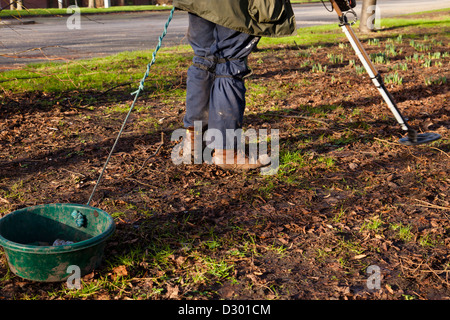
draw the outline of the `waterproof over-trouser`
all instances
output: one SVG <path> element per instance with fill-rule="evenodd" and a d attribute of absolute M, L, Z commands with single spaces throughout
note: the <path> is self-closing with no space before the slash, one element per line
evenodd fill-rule
<path fill-rule="evenodd" d="M 235 147 L 234 137 L 231 141 L 226 139 L 226 129 L 236 130 L 242 127 L 243 117 L 245 106 L 245 94 L 246 90 L 243 78 L 250 72 L 247 66 L 246 59 L 258 42 L 259 38 L 254 36 L 217 25 L 193 14 L 189 14 L 189 23 L 188 40 L 194 51 L 193 65 L 189 67 L 187 78 L 186 113 L 183 121 L 186 128 L 193 127 L 195 121 L 202 121 L 203 126 L 207 125 L 209 129 L 217 129 L 221 134 L 222 139 L 218 140 L 213 143 L 209 142 L 210 147 L 222 149 L 230 149 Z"/>
<path fill-rule="evenodd" d="M 235 130 L 242 127 L 245 104 L 245 89 L 244 79 L 250 72 L 247 63 L 247 57 L 256 46 L 262 35 L 282 36 L 293 33 L 293 14 L 286 14 L 286 10 L 280 13 L 278 6 L 268 7 L 278 12 L 268 12 L 276 17 L 278 23 L 266 22 L 267 7 L 262 15 L 254 10 L 253 14 L 265 23 L 254 22 L 250 23 L 246 16 L 249 10 L 236 10 L 236 6 L 241 9 L 241 5 L 248 1 L 226 0 L 174 0 L 174 6 L 189 11 L 189 26 L 187 38 L 194 51 L 193 65 L 188 69 L 186 99 L 186 114 L 184 118 L 184 126 L 188 128 L 193 127 L 196 121 L 201 121 L 203 126 L 209 129 L 217 129 L 221 134 L 222 139 L 209 144 L 210 148 L 225 149 L 235 148 L 234 135 L 227 135 L 227 129 Z M 277 3 L 284 3 L 284 0 L 250 0 L 250 2 Z M 220 15 L 221 11 L 227 15 Z"/>

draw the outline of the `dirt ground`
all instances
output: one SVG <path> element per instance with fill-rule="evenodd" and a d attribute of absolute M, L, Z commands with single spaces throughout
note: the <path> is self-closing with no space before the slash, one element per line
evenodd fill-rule
<path fill-rule="evenodd" d="M 83 279 L 84 292 L 78 296 L 59 283 L 37 283 L 14 276 L 8 269 L 4 253 L 0 257 L 0 299 L 281 299 L 448 299 L 450 295 L 450 210 L 449 195 L 450 149 L 448 137 L 450 126 L 448 37 L 432 26 L 427 28 L 391 29 L 376 34 L 380 42 L 362 41 L 369 54 L 392 52 L 383 56 L 390 62 L 375 64 L 384 77 L 397 72 L 403 81 L 387 82 L 387 86 L 411 125 L 419 130 L 441 133 L 443 139 L 432 144 L 415 147 L 400 146 L 401 130 L 368 76 L 360 71 L 356 56 L 348 44 L 329 43 L 310 48 L 293 45 L 271 49 L 261 48 L 248 59 L 254 73 L 248 82 L 245 128 L 280 129 L 280 167 L 277 174 L 265 177 L 257 171 L 247 173 L 229 172 L 207 164 L 172 164 L 171 153 L 176 143 L 169 141 L 173 130 L 181 127 L 184 105 L 155 100 L 146 94 L 138 102 L 138 106 L 151 106 L 133 114 L 91 204 L 108 212 L 115 218 L 117 229 L 105 248 L 105 264 Z M 92 97 L 89 106 L 65 93 L 56 95 L 39 93 L 16 95 L 3 93 L 0 116 L 0 216 L 27 206 L 50 203 L 86 203 L 125 115 L 109 108 L 117 103 L 130 104 L 127 88 L 116 88 L 106 97 L 98 92 L 82 93 Z M 368 266 L 378 266 L 381 273 L 380 288 L 369 288 Z"/>

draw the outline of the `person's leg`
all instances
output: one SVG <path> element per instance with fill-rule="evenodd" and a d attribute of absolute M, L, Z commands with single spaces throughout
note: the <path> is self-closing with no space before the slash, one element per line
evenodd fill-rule
<path fill-rule="evenodd" d="M 215 55 L 217 60 L 215 80 L 211 92 L 208 129 L 217 129 L 221 134 L 223 139 L 214 143 L 216 164 L 220 164 L 220 158 L 225 164 L 225 152 L 222 150 L 231 150 L 236 151 L 237 141 L 235 141 L 234 135 L 227 135 L 226 130 L 236 130 L 242 128 L 245 105 L 245 96 L 246 90 L 244 81 L 244 77 L 250 73 L 247 63 L 247 57 L 256 46 L 260 38 L 223 27 L 217 26 L 214 33 L 215 37 L 215 42 L 211 49 L 211 53 Z M 230 158 L 235 158 L 234 163 L 236 163 L 235 151 Z"/>
<path fill-rule="evenodd" d="M 185 128 L 194 128 L 194 121 L 203 121 L 203 126 L 207 126 L 209 105 L 210 99 L 210 93 L 214 78 L 213 70 L 215 66 L 214 59 L 214 55 L 211 54 L 210 49 L 214 42 L 214 32 L 216 25 L 208 21 L 193 14 L 189 13 L 189 25 L 187 37 L 188 41 L 193 49 L 194 53 L 193 63 L 189 68 L 187 73 L 186 104 L 186 113 L 184 119 L 184 124 Z"/>
<path fill-rule="evenodd" d="M 216 25 L 196 15 L 189 13 L 189 24 L 187 36 L 188 41 L 194 52 L 192 63 L 187 72 L 186 93 L 186 112 L 183 121 L 186 132 L 183 141 L 182 149 L 180 151 L 180 156 L 187 157 L 194 155 L 194 163 L 200 162 L 203 147 L 202 142 L 203 131 L 208 122 L 208 114 L 211 88 L 214 80 L 215 58 L 211 53 L 210 49 L 214 42 L 214 32 Z"/>

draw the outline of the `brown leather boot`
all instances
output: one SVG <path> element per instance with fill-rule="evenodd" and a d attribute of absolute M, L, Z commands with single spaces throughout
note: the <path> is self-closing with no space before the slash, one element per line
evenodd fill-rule
<path fill-rule="evenodd" d="M 183 140 L 183 151 L 186 147 L 189 151 L 189 147 L 191 152 L 193 155 L 194 149 L 194 142 L 195 134 L 194 127 L 188 127 L 186 130 L 186 135 L 184 139 Z"/>
<path fill-rule="evenodd" d="M 244 171 L 249 170 L 253 170 L 264 167 L 271 163 L 265 160 L 263 164 L 259 159 L 251 159 L 245 155 L 238 154 L 232 150 L 219 149 L 215 149 L 214 155 L 212 159 L 213 164 L 214 164 L 225 170 L 235 170 L 239 171 L 240 170 Z M 228 157 L 232 159 L 227 160 L 227 154 L 231 152 L 233 152 Z"/>
<path fill-rule="evenodd" d="M 188 127 L 186 130 L 186 134 L 182 141 L 182 147 L 179 152 L 180 156 L 185 155 L 189 152 L 191 156 L 195 156 L 195 147 L 199 148 L 200 149 L 196 151 L 200 154 L 200 156 L 203 151 L 203 140 L 201 139 L 199 144 L 197 147 L 195 144 L 195 139 L 196 135 L 200 135 L 201 138 L 203 134 L 203 128 L 201 132 L 195 132 L 195 131 L 194 127 Z"/>

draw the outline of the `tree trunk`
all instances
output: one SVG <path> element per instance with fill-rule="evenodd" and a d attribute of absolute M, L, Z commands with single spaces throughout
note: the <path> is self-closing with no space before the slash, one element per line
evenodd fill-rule
<path fill-rule="evenodd" d="M 369 33 L 375 30 L 375 13 L 377 0 L 363 0 L 363 2 L 361 12 L 361 17 L 359 31 L 363 33 Z"/>
<path fill-rule="evenodd" d="M 88 3 L 88 8 L 94 8 L 95 6 L 95 0 L 89 0 Z"/>

